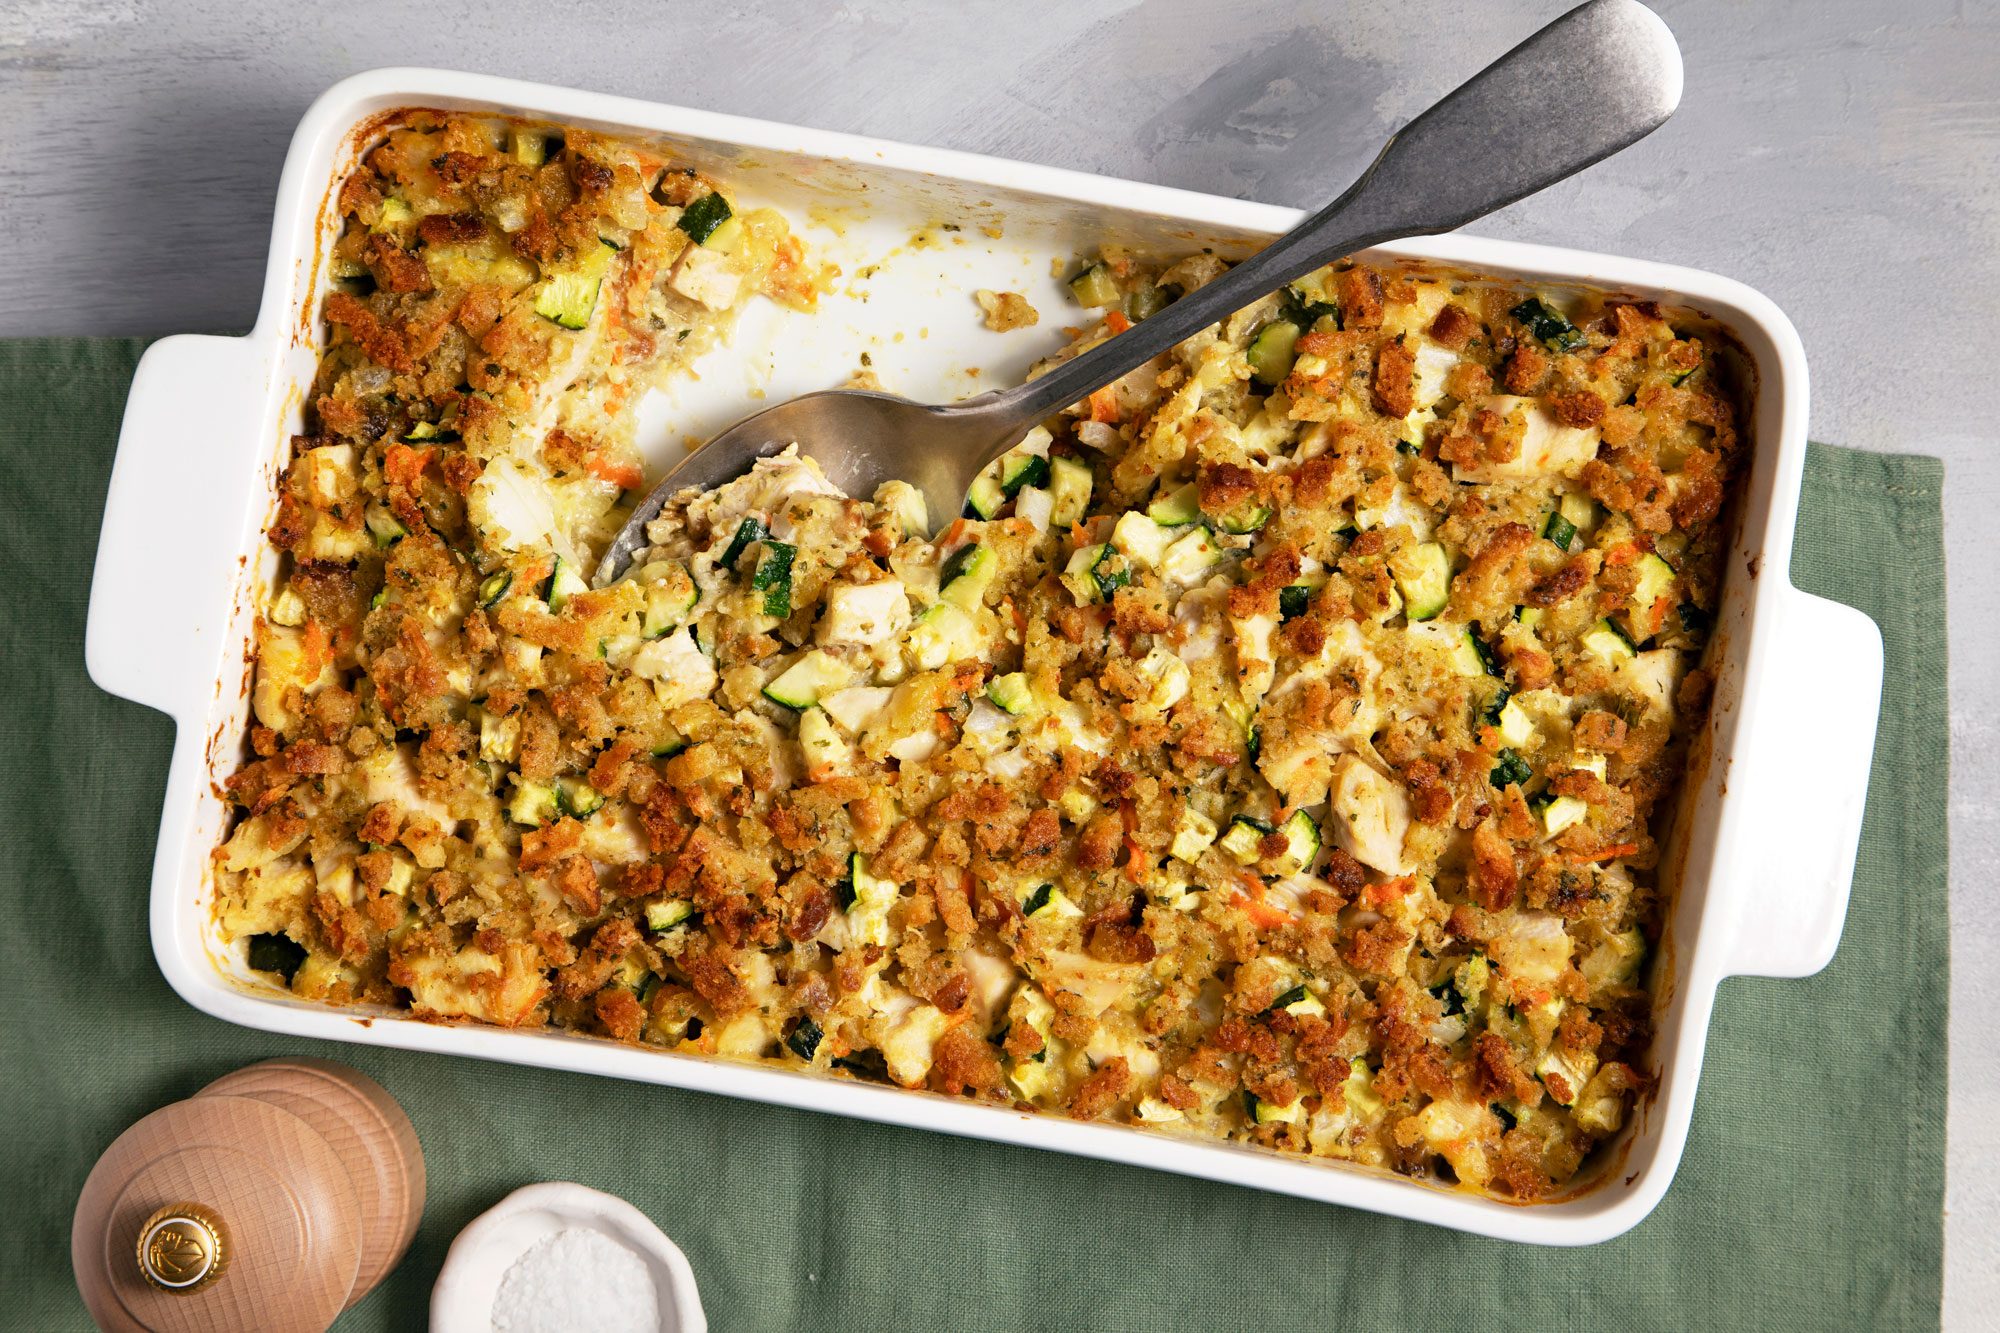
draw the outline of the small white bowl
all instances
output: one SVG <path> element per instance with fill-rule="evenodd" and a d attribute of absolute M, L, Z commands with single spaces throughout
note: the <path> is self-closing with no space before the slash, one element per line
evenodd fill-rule
<path fill-rule="evenodd" d="M 628 1247 L 647 1261 L 657 1289 L 661 1333 L 706 1333 L 707 1325 L 691 1267 L 680 1249 L 644 1214 L 625 1200 L 574 1183 L 550 1182 L 520 1187 L 464 1228 L 452 1243 L 432 1291 L 431 1306 L 432 1333 L 491 1333 L 493 1308 L 502 1277 L 521 1255 L 544 1238 L 571 1228 L 588 1227 Z"/>

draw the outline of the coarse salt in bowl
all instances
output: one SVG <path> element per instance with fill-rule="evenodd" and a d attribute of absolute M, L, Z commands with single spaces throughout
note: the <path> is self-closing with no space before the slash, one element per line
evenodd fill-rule
<path fill-rule="evenodd" d="M 643 1213 L 622 1199 L 572 1183 L 556 1182 L 519 1188 L 466 1227 L 453 1242 L 431 1295 L 431 1327 L 439 1333 L 676 1333 L 705 1333 L 707 1323 L 686 1256 Z"/>

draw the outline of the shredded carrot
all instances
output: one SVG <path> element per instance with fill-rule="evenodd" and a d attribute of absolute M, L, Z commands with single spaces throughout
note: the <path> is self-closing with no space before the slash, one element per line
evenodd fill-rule
<path fill-rule="evenodd" d="M 305 623 L 303 635 L 304 664 L 311 677 L 316 678 L 332 660 L 331 646 L 325 625 L 316 618 L 308 618 Z"/>
<path fill-rule="evenodd" d="M 1392 905 L 1395 900 L 1414 888 L 1414 877 L 1405 876 L 1378 883 L 1370 883 L 1363 888 L 1362 898 L 1364 905 L 1372 910 L 1381 911 Z"/>
<path fill-rule="evenodd" d="M 969 528 L 969 521 L 961 516 L 953 521 L 940 539 L 939 544 L 940 548 L 948 548 L 956 546 L 966 538 Z"/>
<path fill-rule="evenodd" d="M 1131 326 L 1131 321 L 1121 312 L 1114 309 L 1106 314 L 1105 323 L 1114 335 L 1128 330 Z"/>
<path fill-rule="evenodd" d="M 386 453 L 384 463 L 384 476 L 391 484 L 408 486 L 414 484 L 420 477 L 434 451 L 430 448 L 416 448 L 399 443 L 390 446 Z"/>
<path fill-rule="evenodd" d="M 586 463 L 586 469 L 592 477 L 620 486 L 624 490 L 637 490 L 643 482 L 643 472 L 635 463 L 612 460 L 594 453 Z"/>
<path fill-rule="evenodd" d="M 1294 920 L 1291 914 L 1261 899 L 1262 887 L 1260 883 L 1255 896 L 1242 890 L 1233 891 L 1232 903 L 1243 911 L 1260 929 L 1270 929 L 1289 924 Z"/>
<path fill-rule="evenodd" d="M 1090 419 L 1095 422 L 1114 424 L 1121 420 L 1115 387 L 1108 385 L 1089 395 L 1087 400 L 1090 411 Z"/>
<path fill-rule="evenodd" d="M 1640 850 L 1637 843 L 1621 843 L 1609 846 L 1587 855 L 1582 855 L 1574 858 L 1583 862 L 1598 862 L 1636 854 Z"/>
<path fill-rule="evenodd" d="M 1619 567 L 1633 563 L 1641 553 L 1635 544 L 1629 542 L 1616 544 L 1608 550 L 1604 557 L 1604 565 L 1611 567 Z"/>

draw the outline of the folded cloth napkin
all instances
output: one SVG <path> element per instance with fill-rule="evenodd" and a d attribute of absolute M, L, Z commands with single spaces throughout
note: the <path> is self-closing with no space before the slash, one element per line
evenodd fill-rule
<path fill-rule="evenodd" d="M 0 544 L 10 590 L 0 622 L 0 983 L 6 1035 L 0 1037 L 0 1184 L 10 1242 L 0 1248 L 1 1323 L 40 1330 L 88 1327 L 67 1259 L 70 1215 L 86 1172 L 110 1140 L 141 1115 L 244 1063 L 286 1053 L 347 1061 L 384 1082 L 413 1117 L 429 1162 L 430 1198 L 422 1230 L 402 1266 L 337 1327 L 417 1328 L 447 1244 L 472 1217 L 522 1182 L 566 1178 L 626 1196 L 686 1250 L 717 1329 L 1659 1328 L 1868 1329 L 1935 1327 L 1939 1315 L 1947 1007 L 1945 634 L 1938 461 L 1813 448 L 1793 563 L 1799 586 L 1858 606 L 1881 624 L 1888 657 L 1881 730 L 1850 914 L 1837 959 L 1809 981 L 1730 981 L 1721 991 L 1684 1164 L 1660 1209 L 1622 1239 L 1575 1252 L 1527 1248 L 1210 1182 L 636 1084 L 443 1057 L 308 1042 L 237 1029 L 196 1013 L 168 990 L 149 951 L 147 888 L 172 727 L 164 717 L 99 692 L 85 676 L 81 641 L 101 508 L 127 384 L 143 344 L 129 339 L 0 341 Z"/>

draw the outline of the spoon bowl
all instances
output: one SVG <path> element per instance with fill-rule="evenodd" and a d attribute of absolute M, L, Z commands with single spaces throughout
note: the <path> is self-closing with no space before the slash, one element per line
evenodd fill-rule
<path fill-rule="evenodd" d="M 1022 385 L 946 405 L 926 405 L 877 391 L 833 390 L 812 393 L 762 411 L 735 424 L 670 470 L 643 500 L 613 542 L 596 572 L 599 585 L 617 578 L 648 542 L 644 528 L 680 490 L 713 488 L 740 476 L 758 460 L 795 443 L 846 495 L 867 496 L 882 482 L 899 477 L 922 490 L 933 526 L 955 518 L 974 479 L 1033 426 L 1266 294 L 1349 254 L 1389 240 L 1448 231 L 1566 178 L 1643 138 L 1673 114 L 1682 93 L 1681 55 L 1667 25 L 1637 0 L 1590 0 L 1544 27 L 1395 133 L 1362 176 L 1330 205 L 1224 275 Z"/>

